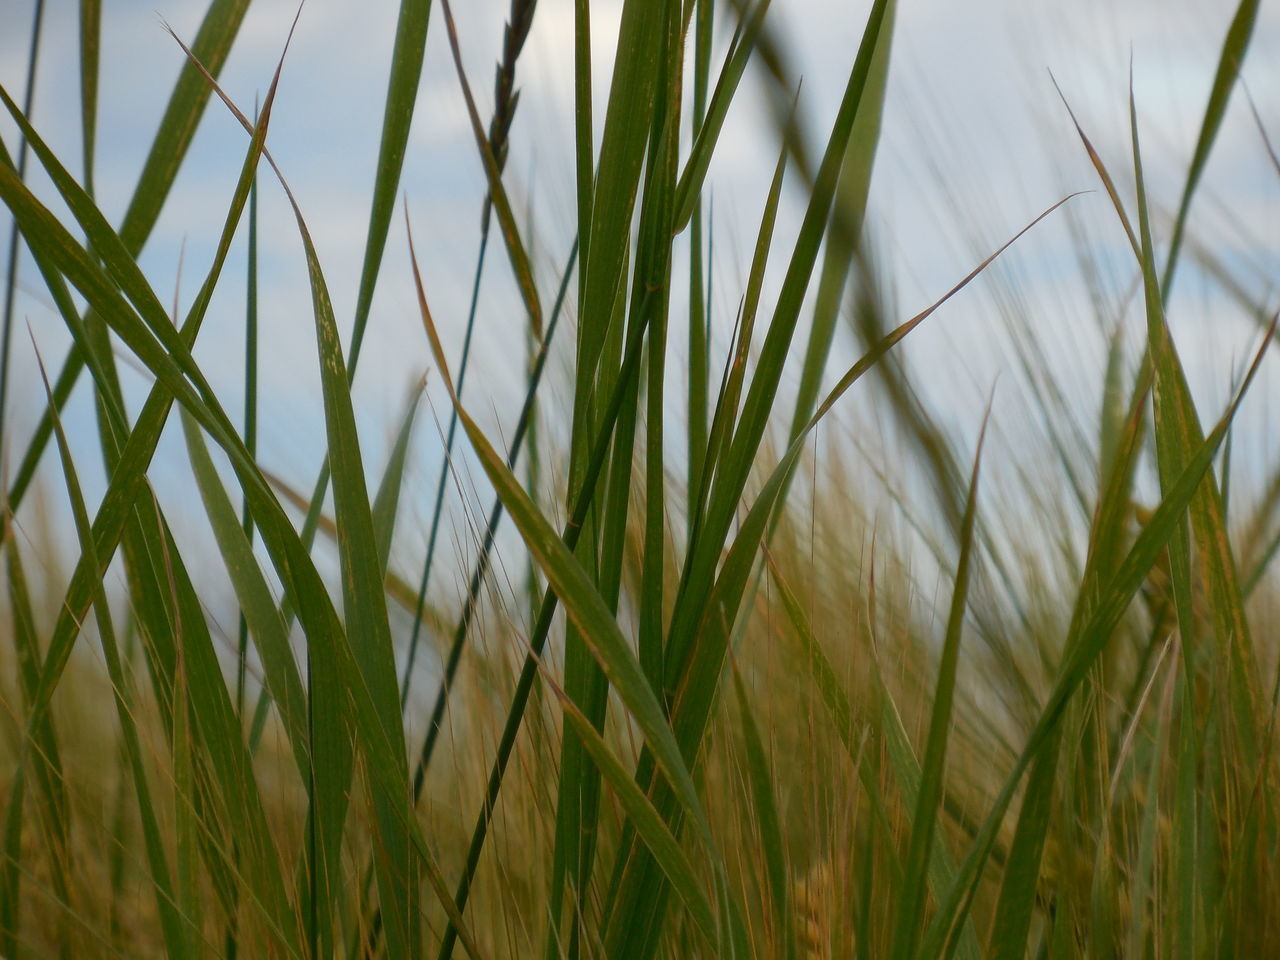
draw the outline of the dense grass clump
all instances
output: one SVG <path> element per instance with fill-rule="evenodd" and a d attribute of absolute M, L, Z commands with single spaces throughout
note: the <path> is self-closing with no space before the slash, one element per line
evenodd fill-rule
<path fill-rule="evenodd" d="M 535 0 L 511 0 L 487 117 L 467 75 L 450 0 L 401 0 L 389 74 L 354 312 L 348 328 L 270 132 L 284 57 L 257 107 L 233 102 L 218 84 L 249 0 L 212 0 L 195 37 L 173 37 L 188 57 L 119 225 L 102 212 L 95 182 L 101 9 L 83 0 L 80 41 L 82 157 L 58 157 L 32 122 L 32 89 L 0 92 L 17 134 L 0 145 L 0 198 L 71 340 L 65 356 L 40 357 L 42 419 L 30 437 L 11 433 L 3 406 L 22 323 L 13 311 L 18 255 L 10 255 L 0 371 L 0 451 L 5 459 L 0 957 L 782 957 L 1264 957 L 1280 952 L 1280 826 L 1274 564 L 1279 473 L 1242 509 L 1223 447 L 1263 448 L 1232 425 L 1271 347 L 1274 308 L 1235 285 L 1239 310 L 1262 330 L 1220 410 L 1195 403 L 1166 312 L 1181 260 L 1213 272 L 1220 259 L 1189 236 L 1189 214 L 1247 52 L 1260 4 L 1242 0 L 1229 23 L 1175 212 L 1153 216 L 1132 94 L 1128 155 L 1104 157 L 1066 109 L 1113 217 L 1139 350 L 1116 317 L 1093 437 L 1069 417 L 1060 370 L 1025 337 L 1016 358 L 1056 464 L 1032 463 L 977 416 L 956 431 L 932 415 L 895 348 L 1047 218 L 1066 216 L 1074 197 L 1049 197 L 927 310 L 896 318 L 865 223 L 892 59 L 896 2 L 872 0 L 822 143 L 809 141 L 770 0 L 622 0 L 615 56 L 593 89 L 592 4 L 577 0 L 562 52 L 574 75 L 575 240 L 544 257 L 506 171 Z M 396 209 L 430 30 L 443 31 L 487 188 L 462 342 L 433 313 L 443 281 L 419 268 L 420 218 Z M 260 352 L 258 193 L 285 196 L 306 266 L 319 376 L 326 458 L 313 487 L 268 472 L 259 451 L 259 384 L 287 359 Z M 439 475 L 423 490 L 408 482 L 420 384 L 382 462 L 367 456 L 352 391 L 377 287 L 393 284 L 415 305 L 432 360 L 427 375 L 445 390 Z M 243 159 L 221 223 L 190 224 L 214 245 L 185 312 L 138 265 L 204 115 L 215 110 L 243 126 Z M 763 76 L 775 115 L 776 170 L 758 208 L 731 325 L 715 316 L 709 175 L 747 74 Z M 502 337 L 526 353 L 522 403 L 508 432 L 484 428 L 466 391 L 481 290 L 513 280 L 521 312 Z M 242 269 L 247 290 L 242 381 L 228 398 L 195 350 L 220 288 Z M 161 436 L 180 437 L 189 464 L 184 501 L 214 535 L 193 543 L 152 487 Z M 872 403 L 897 452 L 866 458 L 822 437 L 833 408 Z M 446 517 L 466 464 L 483 475 L 465 549 L 449 550 Z M 76 387 L 93 396 L 94 450 L 63 424 Z M 235 592 L 235 620 L 214 615 L 202 546 Z M 779 229 L 785 183 L 804 189 L 796 229 Z M 832 346 L 847 318 L 861 357 L 843 368 Z M 121 387 L 122 362 L 147 375 L 144 403 Z M 86 498 L 86 464 L 105 469 L 105 493 Z M 383 267 L 389 244 L 408 247 L 409 270 Z M 1022 490 L 984 493 L 994 466 Z M 455 604 L 431 587 L 448 574 L 463 587 Z M 402 500 L 421 506 L 421 530 L 402 521 Z M 560 418 L 544 395 L 559 386 L 569 399 Z"/>

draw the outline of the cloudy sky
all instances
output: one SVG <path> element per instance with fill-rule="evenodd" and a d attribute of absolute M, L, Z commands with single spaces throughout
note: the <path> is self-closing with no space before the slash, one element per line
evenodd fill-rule
<path fill-rule="evenodd" d="M 1129 198 L 1127 86 L 1131 60 L 1151 193 L 1158 212 L 1175 207 L 1233 5 L 1229 0 L 1077 0 L 1071 4 L 1009 0 L 903 0 L 897 25 L 884 127 L 868 222 L 883 259 L 894 306 L 904 319 L 932 301 L 1030 218 L 1067 192 L 1097 185 L 1048 75 L 1051 70 Z M 1133 273 L 1106 196 L 1094 192 L 1024 240 L 994 272 L 913 336 L 902 353 L 948 426 L 971 437 L 993 379 L 1007 378 L 995 416 L 1007 438 L 1031 432 L 1007 347 L 1011 322 L 1024 324 L 1078 394 L 1081 423 L 1094 422 L 1105 346 L 1095 306 L 1119 313 Z M 308 0 L 287 56 L 269 142 L 308 219 L 345 330 L 353 313 L 397 3 Z M 456 352 L 473 268 L 484 186 L 437 9 L 402 184 L 435 313 Z M 309 299 L 297 235 L 278 187 L 263 184 L 262 397 L 263 464 L 302 487 L 311 485 L 324 437 Z M 541 0 L 518 80 L 522 93 L 508 169 L 511 190 L 531 219 L 536 265 L 548 296 L 573 234 L 571 0 Z M 119 222 L 182 58 L 163 23 L 190 40 L 204 12 L 202 0 L 106 0 L 96 191 L 108 218 Z M 1280 289 L 1280 185 L 1244 98 L 1236 92 L 1189 229 L 1260 302 L 1275 305 Z M 157 291 L 189 305 L 216 238 L 247 141 L 221 105 L 212 105 L 142 261 Z M 712 167 L 718 328 L 730 326 L 777 147 L 760 77 L 749 72 Z M 394 223 L 356 386 L 363 444 L 376 475 L 410 387 L 431 365 L 413 299 L 404 229 Z M 831 120 L 861 33 L 867 2 L 775 0 L 770 15 L 803 82 L 803 115 L 814 146 Z M 1207 416 L 1216 416 L 1258 330 L 1213 284 L 1191 268 L 1181 277 L 1171 318 Z M 523 362 L 519 304 L 498 255 L 481 306 L 469 403 L 496 432 L 508 428 L 520 398 Z M 47 3 L 33 121 L 73 171 L 80 168 L 76 3 Z M 294 0 L 259 0 L 252 5 L 221 81 L 246 113 L 268 84 L 296 9 Z M 240 408 L 244 269 L 232 267 L 215 301 L 196 353 L 233 416 Z M 506 0 L 456 3 L 465 63 L 486 117 Z M 1264 4 L 1243 76 L 1274 141 L 1280 142 L 1280 19 L 1275 4 Z M 0 0 L 0 82 L 16 100 L 22 97 L 33 0 Z M 20 453 L 42 402 L 30 338 L 18 327 L 7 454 Z M 22 261 L 17 315 L 53 367 L 68 342 L 29 261 Z M 1248 464 L 1274 463 L 1277 444 L 1266 411 L 1280 395 L 1268 376 L 1245 413 Z M 447 406 L 436 382 L 418 432 L 410 483 L 419 492 L 433 484 L 440 454 L 432 412 L 443 420 Z M 606 89 L 620 2 L 593 3 L 595 89 Z M 187 477 L 180 436 L 168 435 L 151 474 L 162 496 L 174 497 Z M 67 417 L 85 439 L 82 459 L 93 487 L 90 407 L 81 390 Z M 1102 277 L 1089 296 L 1069 218 L 1089 241 L 1088 257 Z M 779 224 L 782 243 L 796 230 L 803 196 L 792 188 Z M 552 378 L 545 411 L 553 419 L 566 400 Z M 428 510 L 424 493 L 406 504 L 408 528 Z M 409 567 L 422 548 L 411 538 L 397 547 Z M 128 373 L 130 396 L 144 396 L 146 377 Z M 847 339 L 837 347 L 836 364 L 855 359 Z M 7 148 L 17 148 L 7 117 L 0 127 Z M 1125 322 L 1140 336 L 1142 318 L 1131 309 Z M 31 175 L 42 195 L 51 195 L 40 174 Z"/>

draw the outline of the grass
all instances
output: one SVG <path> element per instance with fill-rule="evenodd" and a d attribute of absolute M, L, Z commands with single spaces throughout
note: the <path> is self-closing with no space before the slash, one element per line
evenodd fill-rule
<path fill-rule="evenodd" d="M 1280 826 L 1274 585 L 1275 467 L 1252 502 L 1239 489 L 1223 446 L 1262 447 L 1237 428 L 1237 410 L 1269 356 L 1276 315 L 1238 283 L 1228 291 L 1263 331 L 1223 410 L 1196 405 L 1169 318 L 1178 263 L 1190 256 L 1230 280 L 1215 253 L 1197 244 L 1189 215 L 1248 51 L 1259 3 L 1242 0 L 1229 23 L 1174 215 L 1154 217 L 1132 91 L 1128 156 L 1104 156 L 1066 110 L 1108 202 L 1145 331 L 1136 363 L 1112 336 L 1096 439 L 1067 417 L 1067 386 L 1040 346 L 1019 340 L 1019 361 L 1070 493 L 1029 537 L 992 507 L 986 421 L 948 429 L 922 403 L 896 348 L 1000 259 L 1077 201 L 1049 196 L 927 310 L 894 320 L 865 225 L 898 17 L 895 0 L 869 2 L 836 112 L 814 150 L 769 2 L 624 0 L 607 83 L 592 88 L 592 5 L 572 5 L 576 238 L 547 283 L 505 169 L 519 114 L 521 53 L 539 10 L 535 0 L 511 0 L 488 119 L 472 89 L 449 0 L 403 0 L 397 24 L 350 335 L 269 133 L 283 59 L 257 108 L 231 102 L 218 83 L 249 2 L 212 0 L 188 56 L 119 227 L 102 214 L 93 175 L 98 130 L 101 7 L 85 0 L 80 35 L 82 174 L 77 178 L 32 123 L 34 67 L 23 91 L 0 91 L 19 136 L 0 146 L 0 196 L 14 221 L 0 367 L 0 423 L 10 370 L 18 243 L 26 247 L 71 338 L 65 357 L 42 357 L 43 416 L 30 438 L 0 427 L 6 459 L 4 709 L 0 956 L 561 957 L 1263 957 L 1280 949 Z M 429 30 L 443 31 L 486 187 L 470 306 L 457 361 L 432 308 L 439 292 L 415 257 L 416 220 L 396 209 Z M 257 201 L 269 189 L 287 197 L 307 268 L 327 457 L 309 493 L 259 464 L 259 384 L 274 362 L 259 350 Z M 450 399 L 440 476 L 429 490 L 407 484 L 422 384 L 395 426 L 386 464 L 371 462 L 352 393 L 376 288 L 411 290 L 437 379 Z M 227 110 L 245 130 L 243 161 L 192 306 L 169 308 L 138 263 L 203 115 Z M 774 100 L 778 154 L 726 345 L 709 180 L 725 123 L 757 64 Z M 465 390 L 481 291 L 513 279 L 529 349 L 523 404 L 510 439 L 485 431 Z M 162 433 L 179 419 L 190 469 L 189 509 L 203 511 L 240 610 L 233 637 L 206 615 L 204 586 L 149 481 Z M 874 403 L 906 445 L 896 466 L 932 485 L 933 502 L 902 486 L 889 523 L 864 490 L 882 457 L 812 456 L 835 408 Z M 236 422 L 192 351 L 242 237 L 248 250 L 242 418 Z M 457 609 L 438 607 L 441 519 L 464 456 L 488 481 Z M 547 357 L 570 335 L 569 418 L 543 432 Z M 98 451 L 73 444 L 62 416 L 77 385 L 93 394 Z M 831 359 L 840 318 L 851 315 L 863 355 L 845 370 Z M 151 375 L 144 404 L 127 402 L 119 377 L 122 356 Z M 786 181 L 803 185 L 803 216 L 789 237 L 778 215 Z M 102 499 L 87 499 L 78 474 L 97 456 L 107 471 Z M 412 260 L 407 276 L 384 268 L 384 253 L 403 236 Z M 422 543 L 421 567 L 397 569 L 394 541 Z M 57 213 L 28 184 L 37 163 L 58 195 Z M 429 504 L 429 529 L 408 529 L 402 502 Z M 440 658 L 438 687 L 422 691 L 421 655 Z M 54 447 L 63 487 L 35 482 Z M 1048 471 L 1015 461 L 1030 493 Z M 1155 504 L 1141 504 L 1144 473 L 1154 476 Z M 506 262 L 487 257 L 494 227 Z M 30 62 L 41 48 L 38 4 Z"/>

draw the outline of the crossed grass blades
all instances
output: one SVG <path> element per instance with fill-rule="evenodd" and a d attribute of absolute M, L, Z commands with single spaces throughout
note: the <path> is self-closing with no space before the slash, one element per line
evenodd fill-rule
<path fill-rule="evenodd" d="M 924 312 L 893 324 L 863 228 L 890 66 L 896 3 L 874 1 L 822 149 L 800 136 L 794 80 L 768 2 L 625 0 L 608 86 L 591 89 L 591 4 L 573 5 L 576 238 L 548 280 L 503 181 L 510 137 L 518 134 L 519 63 L 537 3 L 512 0 L 487 124 L 467 78 L 449 0 L 404 0 L 398 17 L 356 306 L 346 350 L 306 222 L 268 148 L 278 69 L 252 118 L 217 87 L 249 0 L 213 0 L 195 37 L 120 225 L 101 215 L 95 187 L 101 6 L 80 3 L 81 176 L 47 147 L 32 116 L 44 3 L 36 4 L 25 90 L 0 94 L 19 134 L 0 150 L 0 195 L 13 218 L 0 364 L 0 442 L 5 454 L 6 665 L 0 956 L 315 956 L 788 957 L 1263 956 L 1280 948 L 1275 723 L 1280 680 L 1266 624 L 1279 474 L 1237 532 L 1228 525 L 1229 473 L 1219 454 L 1272 338 L 1266 304 L 1237 283 L 1231 293 L 1268 330 L 1226 410 L 1206 415 L 1193 404 L 1165 310 L 1188 236 L 1188 215 L 1247 51 L 1259 4 L 1242 1 L 1229 25 L 1168 241 L 1153 226 L 1134 104 L 1124 188 L 1070 114 L 1130 248 L 1146 323 L 1145 352 L 1134 370 L 1113 338 L 1097 442 L 1076 450 L 1058 393 L 1034 393 L 1074 494 L 1085 557 L 1062 556 L 1057 588 L 1024 588 L 980 494 L 985 425 L 950 436 L 921 407 L 892 349 L 1065 199 L 1052 204 Z M 383 275 L 430 25 L 444 30 L 487 186 L 471 304 L 457 360 L 434 322 L 431 277 Z M 310 280 L 328 456 L 310 493 L 258 464 L 257 191 L 280 188 L 291 202 Z M 419 386 L 381 469 L 363 456 L 350 395 L 379 282 L 414 289 L 436 377 L 451 398 L 440 476 L 430 489 L 405 488 Z M 705 187 L 724 122 L 753 63 L 771 88 L 780 149 L 727 350 L 713 327 L 713 228 Z M 825 416 L 868 373 L 942 508 L 898 504 L 921 538 L 875 537 L 866 557 L 804 531 L 865 524 L 850 479 L 872 464 L 841 460 L 821 471 L 804 456 Z M 209 107 L 231 110 L 249 135 L 243 164 L 196 298 L 182 317 L 136 265 Z M 515 277 L 529 349 L 527 394 L 505 450 L 470 415 L 464 392 L 480 291 L 500 268 Z M 160 435 L 178 413 L 195 488 L 241 610 L 234 642 L 213 628 L 148 475 Z M 73 344 L 45 379 L 45 411 L 32 437 L 14 437 L 2 413 L 16 354 L 14 296 L 20 249 L 33 261 Z M 233 422 L 191 352 L 233 251 L 248 252 L 243 420 Z M 493 495 L 460 602 L 431 591 L 442 513 L 463 452 L 483 469 Z M 558 332 L 572 328 L 572 412 L 563 448 L 539 432 L 538 394 Z M 509 517 L 528 552 L 527 588 L 511 591 L 495 575 L 497 528 Z M 72 447 L 59 415 L 82 380 L 95 399 L 98 451 Z M 912 551 L 929 548 L 950 590 L 933 614 L 914 587 Z M 842 306 L 850 306 L 865 353 L 850 369 L 828 370 Z M 785 177 L 804 185 L 804 217 L 789 245 L 774 236 Z M 153 376 L 147 400 L 132 417 L 119 386 L 123 355 Z M 97 505 L 85 501 L 76 466 L 101 455 L 109 486 Z M 54 214 L 25 184 L 33 162 L 46 172 L 70 219 Z M 75 532 L 71 578 L 30 573 L 55 569 L 58 524 Z M 419 571 L 394 569 L 394 537 L 424 542 Z M 1149 460 L 1158 475 L 1158 502 L 1137 507 L 1134 478 Z M 437 688 L 415 691 L 422 642 L 441 662 Z M 404 499 L 430 506 L 427 532 L 396 523 Z M 65 490 L 34 482 L 53 441 Z M 1032 385 L 1056 383 L 1042 352 L 1026 350 Z M 411 620 L 399 674 L 390 607 Z M 772 303 L 763 296 L 769 260 L 786 265 Z M 336 550 L 341 575 L 331 585 L 316 564 Z M 105 672 L 72 656 L 96 642 Z M 977 665 L 987 685 L 976 694 L 959 681 Z M 506 264 L 485 260 L 495 226 Z M 800 365 L 797 389 L 782 387 L 789 357 Z M 1195 251 L 1208 269 L 1230 277 L 1211 251 Z M 722 18 L 732 39 L 722 53 L 712 41 Z M 419 731 L 413 693 L 433 704 Z"/>

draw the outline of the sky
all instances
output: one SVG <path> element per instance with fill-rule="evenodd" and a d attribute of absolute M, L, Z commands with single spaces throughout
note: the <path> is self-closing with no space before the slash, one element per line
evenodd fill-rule
<path fill-rule="evenodd" d="M 904 320 L 929 304 L 1031 218 L 1070 191 L 1097 189 L 1096 179 L 1050 79 L 1051 72 L 1131 202 L 1127 102 L 1130 67 L 1158 236 L 1164 244 L 1234 3 L 1217 0 L 1079 0 L 1070 4 L 1008 0 L 903 0 L 896 26 L 885 119 L 867 219 L 894 307 Z M 1094 191 L 1040 227 L 905 344 L 901 355 L 943 424 L 972 445 L 992 383 L 1000 382 L 993 417 L 1012 462 L 1045 454 L 1044 437 L 1027 405 L 1010 343 L 1024 333 L 1052 360 L 1086 430 L 1093 430 L 1107 343 L 1099 310 L 1135 340 L 1143 335 L 1139 310 L 1123 308 L 1134 270 L 1106 195 Z M 345 337 L 353 314 L 397 3 L 308 0 L 286 57 L 269 142 L 314 235 Z M 470 287 L 484 186 L 437 3 L 401 189 L 434 312 L 456 359 Z M 403 223 L 395 220 L 354 391 L 363 448 L 375 481 L 413 385 L 427 375 L 427 401 L 418 424 L 395 557 L 407 573 L 419 563 L 448 407 L 417 314 Z M 297 235 L 280 189 L 265 181 L 262 190 L 262 403 L 260 444 L 262 465 L 302 489 L 311 487 L 323 450 L 323 422 L 307 280 Z M 547 301 L 573 234 L 572 0 L 541 0 L 517 78 L 521 93 L 506 178 L 517 207 L 530 224 L 535 266 Z M 105 2 L 96 194 L 108 219 L 119 222 L 183 57 L 164 25 L 190 41 L 204 12 L 201 0 L 109 0 Z M 1236 91 L 1192 214 L 1189 235 L 1215 252 L 1250 295 L 1274 309 L 1280 296 L 1280 183 L 1244 97 Z M 141 262 L 158 293 L 188 306 L 212 252 L 246 145 L 245 134 L 218 103 L 212 104 Z M 761 76 L 749 70 L 709 175 L 715 257 L 714 323 L 722 349 L 728 337 L 777 149 Z M 812 149 L 820 148 L 853 59 L 869 4 L 814 0 L 774 0 L 770 15 L 802 87 L 801 112 Z M 1189 268 L 1181 275 L 1169 316 L 1205 418 L 1217 417 L 1259 331 L 1202 272 Z M 469 406 L 495 435 L 509 434 L 523 392 L 524 342 L 519 300 L 500 254 L 490 258 L 467 393 Z M 80 167 L 77 4 L 47 3 L 33 115 L 35 125 L 74 172 Z M 22 259 L 6 454 L 19 453 L 43 403 L 34 350 L 54 369 L 68 342 L 29 259 Z M 242 237 L 195 352 L 233 419 L 241 410 L 244 292 Z M 220 81 L 246 113 L 266 88 L 297 9 L 293 0 L 258 0 L 251 7 Z M 487 118 L 507 2 L 455 3 L 465 67 Z M 1280 13 L 1264 2 L 1243 76 L 1274 143 L 1280 139 Z M 1280 399 L 1280 378 L 1266 374 L 1244 409 L 1236 452 L 1245 477 L 1276 461 L 1277 435 L 1267 411 Z M 199 512 L 182 509 L 191 485 L 179 430 L 168 431 L 150 475 L 180 534 L 209 540 Z M 24 89 L 33 0 L 0 0 L 0 84 L 17 100 Z M 602 116 L 621 0 L 592 3 L 597 123 Z M 101 495 L 88 394 L 80 389 L 66 413 L 92 496 Z M 878 415 L 857 391 L 841 405 L 830 436 L 893 448 L 894 438 L 859 439 Z M 543 402 L 552 433 L 567 414 L 568 337 L 563 338 Z M 804 194 L 791 182 L 779 222 L 780 250 L 798 227 Z M 451 558 L 475 550 L 458 501 L 445 552 Z M 488 504 L 479 472 L 460 455 L 460 486 Z M 843 333 L 834 351 L 829 382 L 857 356 Z M 1078 234 L 1087 238 L 1096 298 L 1081 280 Z M 466 574 L 450 559 L 440 589 L 455 597 Z M 141 403 L 149 378 L 125 373 L 130 402 Z M 196 552 L 190 565 L 216 579 L 218 564 Z M 5 117 L 0 136 L 15 151 L 15 126 Z M 29 178 L 43 198 L 53 193 L 38 171 Z M 764 297 L 776 291 L 781 271 L 775 262 Z M 728 35 L 722 7 L 718 60 Z"/>

